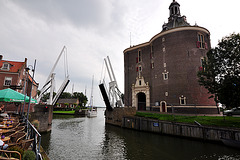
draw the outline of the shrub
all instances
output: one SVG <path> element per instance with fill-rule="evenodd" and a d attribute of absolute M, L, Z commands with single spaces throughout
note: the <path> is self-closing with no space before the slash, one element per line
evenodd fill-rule
<path fill-rule="evenodd" d="M 31 122 L 36 129 L 38 130 L 39 128 L 39 121 L 37 120 L 35 120 Z"/>
<path fill-rule="evenodd" d="M 26 151 L 25 151 L 23 156 L 23 160 L 35 160 L 36 158 L 36 156 L 34 152 L 29 150 L 28 150 Z"/>

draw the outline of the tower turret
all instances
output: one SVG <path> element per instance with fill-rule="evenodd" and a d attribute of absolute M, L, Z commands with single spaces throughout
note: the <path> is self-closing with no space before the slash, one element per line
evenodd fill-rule
<path fill-rule="evenodd" d="M 175 17 L 180 17 L 181 16 L 180 11 L 180 4 L 174 0 L 173 1 L 170 5 L 169 8 L 170 13 L 169 20 L 170 20 Z"/>
<path fill-rule="evenodd" d="M 187 23 L 186 16 L 181 16 L 180 9 L 180 5 L 177 1 L 173 0 L 174 1 L 170 4 L 169 9 L 169 14 L 170 14 L 168 19 L 168 23 L 164 23 L 162 27 L 162 31 L 164 31 L 172 28 L 184 26 L 191 26 L 189 25 L 191 24 Z"/>

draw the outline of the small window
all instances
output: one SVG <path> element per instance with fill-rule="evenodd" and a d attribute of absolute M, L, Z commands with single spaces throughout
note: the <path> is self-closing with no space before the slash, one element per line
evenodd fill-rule
<path fill-rule="evenodd" d="M 166 63 L 164 63 L 164 67 L 166 68 Z"/>
<path fill-rule="evenodd" d="M 168 96 L 168 92 L 165 92 L 165 96 L 167 97 Z"/>
<path fill-rule="evenodd" d="M 142 60 L 142 55 L 141 50 L 138 50 L 138 62 L 141 62 Z"/>
<path fill-rule="evenodd" d="M 162 41 L 163 42 L 165 42 L 165 38 L 163 36 Z"/>
<path fill-rule="evenodd" d="M 203 48 L 201 49 L 205 48 L 205 46 L 204 35 L 199 33 L 198 36 L 197 47 L 199 48 Z"/>
<path fill-rule="evenodd" d="M 163 50 L 164 53 L 166 50 L 164 46 L 162 50 Z"/>
<path fill-rule="evenodd" d="M 180 104 L 181 105 L 186 105 L 186 97 L 183 96 L 183 94 L 180 98 L 179 96 Z"/>
<path fill-rule="evenodd" d="M 176 6 L 175 7 L 175 14 L 178 14 L 178 10 Z"/>
<path fill-rule="evenodd" d="M 139 80 L 139 84 L 141 87 L 141 80 Z"/>
<path fill-rule="evenodd" d="M 151 67 L 153 70 L 154 66 L 154 62 L 151 62 Z"/>
<path fill-rule="evenodd" d="M 163 79 L 166 80 L 168 79 L 168 72 L 164 72 L 163 75 Z"/>
<path fill-rule="evenodd" d="M 10 68 L 8 63 L 3 63 L 2 70 L 9 70 Z"/>
<path fill-rule="evenodd" d="M 12 77 L 5 77 L 4 84 L 6 86 L 10 86 L 12 82 Z"/>
<path fill-rule="evenodd" d="M 141 73 L 142 69 L 142 66 L 139 66 L 139 70 Z"/>

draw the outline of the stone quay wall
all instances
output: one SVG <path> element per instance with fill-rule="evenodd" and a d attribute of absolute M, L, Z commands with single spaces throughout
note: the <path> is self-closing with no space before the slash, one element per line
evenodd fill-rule
<path fill-rule="evenodd" d="M 117 108 L 114 108 L 113 111 L 110 111 L 106 110 L 105 113 L 105 123 L 114 125 L 118 126 L 122 126 L 122 121 L 124 116 L 134 116 L 136 113 L 136 108 L 134 107 L 121 107 Z"/>
<path fill-rule="evenodd" d="M 30 117 L 29 118 L 30 122 L 36 121 L 37 120 L 39 124 L 38 128 L 37 128 L 39 132 L 47 132 L 51 130 L 53 114 L 53 106 L 51 105 L 39 105 L 39 104 L 34 106 L 33 112 L 30 113 Z"/>
<path fill-rule="evenodd" d="M 199 139 L 209 141 L 221 141 L 221 138 L 229 139 L 233 140 L 240 141 L 240 130 L 236 129 L 226 128 L 222 128 L 205 126 L 193 125 L 189 124 L 177 123 L 162 121 L 140 117 L 128 116 L 124 116 L 123 119 L 122 123 L 122 127 L 142 131 L 153 132 L 161 134 L 164 134 L 176 136 L 191 138 Z"/>

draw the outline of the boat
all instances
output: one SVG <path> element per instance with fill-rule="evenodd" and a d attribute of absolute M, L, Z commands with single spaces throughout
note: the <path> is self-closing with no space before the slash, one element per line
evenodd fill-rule
<path fill-rule="evenodd" d="M 240 149 L 240 141 L 229 139 L 221 138 L 221 141 L 226 145 L 231 147 L 238 148 Z"/>
<path fill-rule="evenodd" d="M 97 117 L 97 110 L 93 108 L 90 108 L 92 109 L 88 111 L 87 117 L 90 118 Z"/>
<path fill-rule="evenodd" d="M 92 86 L 91 93 L 90 104 L 89 109 L 87 115 L 88 118 L 97 117 L 97 109 L 93 107 L 93 85 L 94 77 L 93 75 L 92 82 Z"/>

